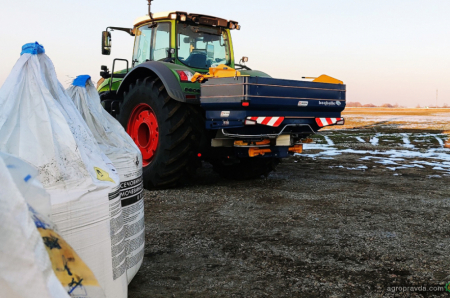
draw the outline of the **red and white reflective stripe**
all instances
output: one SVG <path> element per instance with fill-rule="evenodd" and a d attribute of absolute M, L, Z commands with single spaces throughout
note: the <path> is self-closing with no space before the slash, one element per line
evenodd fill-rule
<path fill-rule="evenodd" d="M 255 122 L 259 124 L 275 127 L 277 127 L 283 122 L 284 118 L 285 117 L 247 117 L 247 120 L 250 120 Z M 249 122 L 248 124 L 250 124 Z"/>
<path fill-rule="evenodd" d="M 344 118 L 316 118 L 316 122 L 320 128 L 321 127 L 337 124 L 336 123 L 339 121 L 343 119 Z"/>

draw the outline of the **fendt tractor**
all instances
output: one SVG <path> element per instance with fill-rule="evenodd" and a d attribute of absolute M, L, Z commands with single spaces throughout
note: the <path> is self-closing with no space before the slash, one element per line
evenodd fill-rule
<path fill-rule="evenodd" d="M 176 11 L 151 14 L 151 0 L 147 0 L 149 8 L 148 15 L 137 19 L 132 28 L 108 27 L 102 34 L 102 54 L 111 55 L 111 31 L 116 30 L 124 31 L 134 37 L 134 49 L 130 65 L 128 59 L 114 59 L 111 73 L 106 66 L 102 66 L 101 77 L 97 85 L 103 107 L 120 122 L 142 152 L 145 188 L 163 188 L 173 186 L 184 177 L 191 176 L 202 160 L 212 163 L 214 171 L 226 178 L 241 179 L 260 177 L 274 170 L 280 159 L 302 151 L 303 143 L 311 140 L 307 138 L 325 126 L 345 124 L 341 114 L 345 106 L 345 86 L 341 81 L 325 75 L 298 81 L 272 78 L 264 72 L 250 69 L 246 64 L 248 58 L 244 57 L 236 64 L 230 31 L 242 29 L 238 22 L 206 15 Z M 127 68 L 114 72 L 115 64 L 120 61 Z"/>

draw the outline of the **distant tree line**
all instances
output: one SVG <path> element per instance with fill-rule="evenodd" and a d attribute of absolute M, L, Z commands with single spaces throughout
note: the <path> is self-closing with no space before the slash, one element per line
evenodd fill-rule
<path fill-rule="evenodd" d="M 417 108 L 449 108 L 450 106 L 446 103 L 445 103 L 441 106 L 437 105 L 439 106 L 434 105 L 426 106 L 421 107 L 419 103 L 416 107 Z"/>
<path fill-rule="evenodd" d="M 388 103 L 383 104 L 378 106 L 371 103 L 369 104 L 362 104 L 359 102 L 347 102 L 346 105 L 348 107 L 375 107 L 392 108 L 406 108 L 403 106 L 399 106 L 397 103 L 393 105 Z"/>
<path fill-rule="evenodd" d="M 406 106 L 402 106 L 398 104 L 399 103 L 393 104 L 385 103 L 381 105 L 375 105 L 371 103 L 369 104 L 362 104 L 359 102 L 347 102 L 346 105 L 346 107 L 373 107 L 392 108 L 407 108 Z M 417 108 L 449 108 L 449 104 L 445 103 L 441 106 L 437 106 L 437 107 L 432 105 L 428 106 L 425 106 L 421 107 L 419 103 L 416 107 Z"/>

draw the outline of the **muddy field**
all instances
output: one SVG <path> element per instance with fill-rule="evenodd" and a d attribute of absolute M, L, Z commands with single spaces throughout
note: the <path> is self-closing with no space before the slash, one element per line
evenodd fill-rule
<path fill-rule="evenodd" d="M 286 160 L 268 178 L 249 181 L 232 181 L 219 178 L 206 163 L 199 172 L 198 180 L 178 189 L 146 192 L 146 246 L 144 262 L 140 271 L 129 287 L 129 297 L 442 297 L 449 296 L 444 287 L 450 280 L 450 149 L 443 148 L 447 137 L 444 126 L 438 129 L 418 128 L 411 120 L 409 129 L 399 129 L 399 123 L 377 121 L 352 129 L 328 131 L 314 137 L 315 143 L 305 147 L 304 153 Z M 421 288 L 392 292 L 395 286 Z M 359 122 L 356 115 L 346 115 L 350 121 Z M 432 287 L 430 291 L 420 291 L 424 287 Z"/>

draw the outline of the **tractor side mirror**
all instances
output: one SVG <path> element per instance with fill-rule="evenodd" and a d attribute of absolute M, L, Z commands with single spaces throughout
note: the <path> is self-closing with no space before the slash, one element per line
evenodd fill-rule
<path fill-rule="evenodd" d="M 248 57 L 244 57 L 246 56 L 242 57 L 241 61 L 245 63 L 248 62 Z"/>
<path fill-rule="evenodd" d="M 111 51 L 111 36 L 110 32 L 106 31 L 103 31 L 102 34 L 102 55 L 110 55 Z"/>

